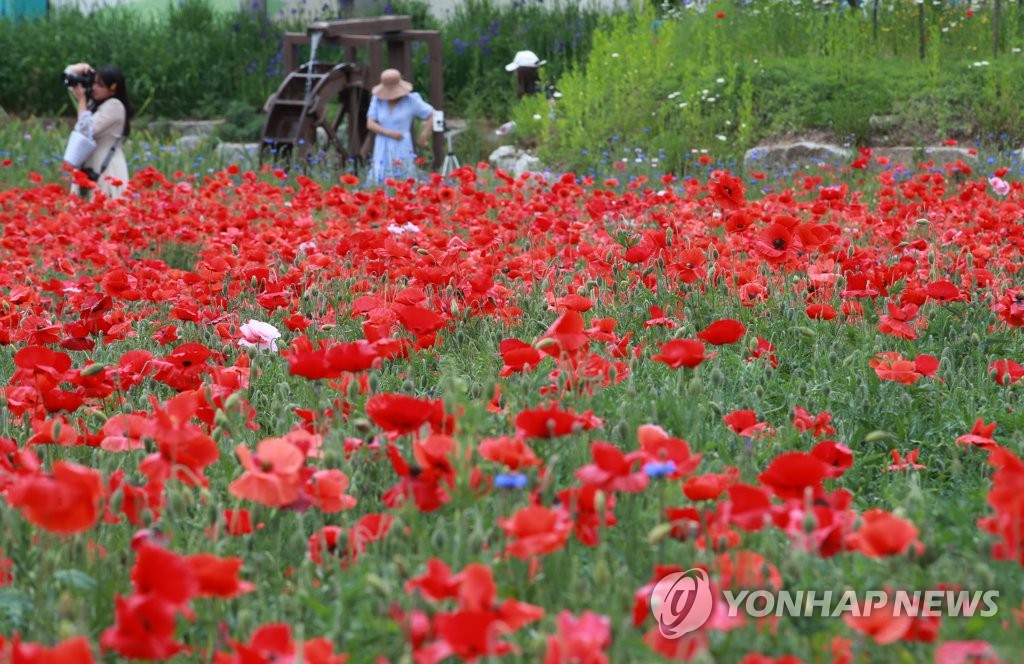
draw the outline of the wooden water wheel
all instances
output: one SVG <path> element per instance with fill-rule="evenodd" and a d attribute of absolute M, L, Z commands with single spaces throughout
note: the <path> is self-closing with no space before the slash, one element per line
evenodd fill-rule
<path fill-rule="evenodd" d="M 261 163 L 271 163 L 281 166 L 297 165 L 304 169 L 324 164 L 333 170 L 358 170 L 365 159 L 369 133 L 366 126 L 366 114 L 371 98 L 370 88 L 364 84 L 364 68 L 357 64 L 348 63 L 337 65 L 313 62 L 304 64 L 289 74 L 279 88 L 269 99 L 265 107 L 266 118 L 262 135 L 260 157 Z"/>

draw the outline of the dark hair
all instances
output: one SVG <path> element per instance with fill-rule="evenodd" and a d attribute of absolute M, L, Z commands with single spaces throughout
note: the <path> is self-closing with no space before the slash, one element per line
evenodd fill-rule
<path fill-rule="evenodd" d="M 120 68 L 112 65 L 106 65 L 96 69 L 95 74 L 98 80 L 102 82 L 106 87 L 111 88 L 113 97 L 121 101 L 125 109 L 125 124 L 123 134 L 124 138 L 128 136 L 130 132 L 130 121 L 134 114 L 134 109 L 128 98 L 127 87 L 124 74 Z M 96 103 L 93 110 L 100 105 Z"/>

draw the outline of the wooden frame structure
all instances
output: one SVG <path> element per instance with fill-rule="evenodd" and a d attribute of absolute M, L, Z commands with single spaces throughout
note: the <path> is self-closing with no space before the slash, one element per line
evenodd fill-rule
<path fill-rule="evenodd" d="M 366 128 L 365 115 L 373 88 L 385 68 L 397 68 L 406 80 L 412 80 L 412 45 L 424 41 L 428 47 L 429 79 L 428 102 L 438 111 L 443 112 L 444 98 L 440 32 L 413 29 L 410 16 L 386 16 L 377 18 L 311 22 L 306 33 L 284 33 L 284 67 L 290 73 L 278 92 L 271 96 L 266 105 L 267 116 L 262 146 L 275 146 L 290 157 L 308 158 L 311 146 L 316 144 L 316 127 L 323 128 L 343 159 L 355 157 L 366 159 L 372 151 L 372 135 Z M 315 44 L 320 48 L 331 47 L 343 50 L 342 65 L 333 66 L 316 62 L 299 65 L 300 48 Z M 434 132 L 432 136 L 434 167 L 438 169 L 445 154 L 444 133 Z M 342 121 L 348 118 L 347 144 L 342 146 L 335 135 Z M 327 116 L 327 105 L 334 100 L 341 101 L 341 110 L 334 119 Z"/>

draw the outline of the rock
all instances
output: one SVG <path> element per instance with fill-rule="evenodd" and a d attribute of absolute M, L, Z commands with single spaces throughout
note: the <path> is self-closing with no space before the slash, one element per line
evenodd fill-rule
<path fill-rule="evenodd" d="M 217 155 L 221 160 L 224 165 L 235 163 L 240 166 L 254 168 L 257 166 L 259 158 L 259 143 L 220 143 L 216 149 Z"/>
<path fill-rule="evenodd" d="M 174 121 L 169 122 L 168 126 L 171 131 L 183 137 L 188 136 L 195 136 L 204 137 L 213 135 L 218 127 L 226 122 L 223 118 L 218 120 L 196 120 Z"/>
<path fill-rule="evenodd" d="M 893 115 L 871 115 L 868 121 L 870 128 L 876 131 L 886 132 L 896 128 L 899 124 L 900 120 L 899 116 Z"/>
<path fill-rule="evenodd" d="M 489 164 L 494 168 L 500 168 L 510 173 L 514 170 L 517 161 L 522 152 L 513 146 L 509 145 L 503 145 L 494 150 L 490 155 L 488 159 Z"/>
<path fill-rule="evenodd" d="M 890 167 L 899 164 L 911 169 L 915 168 L 918 163 L 924 161 L 932 161 L 939 166 L 959 160 L 966 161 L 977 161 L 977 155 L 970 153 L 969 149 L 954 146 L 911 147 L 903 146 L 895 147 L 877 147 L 872 149 L 872 160 L 875 164 L 878 157 L 888 158 Z"/>
<path fill-rule="evenodd" d="M 179 151 L 188 152 L 193 152 L 199 149 L 205 140 L 205 137 L 196 135 L 187 135 L 179 137 L 175 141 L 175 145 Z"/>
<path fill-rule="evenodd" d="M 544 167 L 540 160 L 536 157 L 527 153 L 522 153 L 516 160 L 513 166 L 512 175 L 518 177 L 525 173 L 530 173 L 542 171 Z"/>
<path fill-rule="evenodd" d="M 825 164 L 848 164 L 854 157 L 854 152 L 850 149 L 831 144 L 805 141 L 791 143 L 770 145 L 753 148 L 747 151 L 744 157 L 744 168 L 748 171 L 778 171 L 803 168 Z"/>

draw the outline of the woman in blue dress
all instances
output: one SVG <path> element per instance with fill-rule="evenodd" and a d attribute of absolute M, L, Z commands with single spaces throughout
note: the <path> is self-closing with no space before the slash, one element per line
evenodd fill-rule
<path fill-rule="evenodd" d="M 416 175 L 415 155 L 412 138 L 413 119 L 418 118 L 425 121 L 417 143 L 424 148 L 429 140 L 434 111 L 433 107 L 422 99 L 419 93 L 413 92 L 412 84 L 402 79 L 401 73 L 394 68 L 382 71 L 380 83 L 372 89 L 373 96 L 367 114 L 367 128 L 375 134 L 370 177 L 372 184 L 383 185 L 388 177 L 399 181 Z"/>

